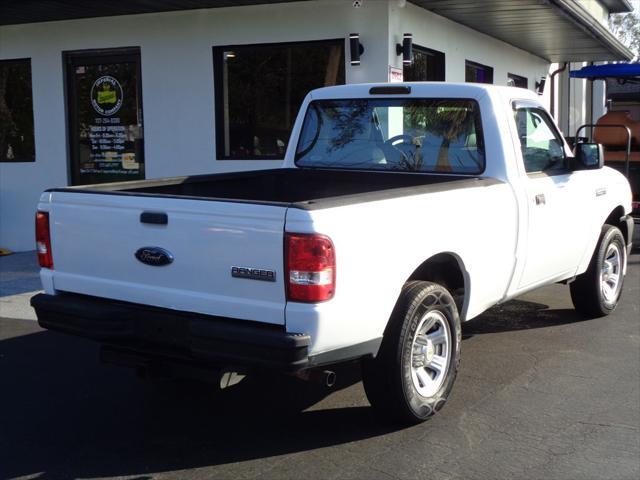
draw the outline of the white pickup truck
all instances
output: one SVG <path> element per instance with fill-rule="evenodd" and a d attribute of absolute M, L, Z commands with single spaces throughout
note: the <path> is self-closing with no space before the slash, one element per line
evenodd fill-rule
<path fill-rule="evenodd" d="M 140 367 L 213 368 L 244 373 L 268 369 L 307 374 L 347 360 L 362 360 L 365 392 L 376 411 L 406 422 L 421 422 L 440 409 L 451 392 L 460 360 L 461 322 L 472 319 L 490 307 L 541 286 L 557 282 L 569 283 L 575 308 L 589 316 L 603 316 L 613 311 L 620 297 L 633 230 L 630 185 L 620 173 L 604 166 L 600 147 L 594 144 L 579 144 L 574 155 L 535 94 L 523 89 L 467 84 L 411 83 L 330 87 L 312 91 L 301 106 L 282 169 L 152 180 L 48 190 L 41 196 L 36 219 L 37 246 L 44 292 L 31 299 L 42 327 L 101 341 L 104 360 Z"/>

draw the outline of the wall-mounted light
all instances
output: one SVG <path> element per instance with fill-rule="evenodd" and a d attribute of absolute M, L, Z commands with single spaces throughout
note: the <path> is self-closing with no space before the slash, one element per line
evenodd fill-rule
<path fill-rule="evenodd" d="M 404 33 L 403 38 L 402 44 L 396 44 L 396 51 L 397 55 L 402 55 L 403 59 L 403 65 L 410 65 L 413 63 L 412 42 L 412 33 Z"/>
<path fill-rule="evenodd" d="M 544 91 L 546 81 L 546 77 L 544 76 L 540 78 L 540 81 L 536 81 L 535 84 L 535 88 L 538 95 L 542 95 Z"/>
<path fill-rule="evenodd" d="M 360 65 L 360 57 L 364 52 L 364 47 L 360 42 L 358 33 L 352 33 L 349 35 L 350 45 L 350 65 Z"/>

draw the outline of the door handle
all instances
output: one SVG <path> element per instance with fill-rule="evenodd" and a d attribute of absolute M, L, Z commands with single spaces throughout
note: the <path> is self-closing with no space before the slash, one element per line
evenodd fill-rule
<path fill-rule="evenodd" d="M 140 223 L 163 225 L 168 225 L 168 215 L 163 212 L 157 212 L 145 211 L 140 214 Z"/>
<path fill-rule="evenodd" d="M 546 199 L 544 194 L 537 194 L 536 196 L 535 194 L 535 199 L 536 205 L 545 205 L 546 203 Z"/>

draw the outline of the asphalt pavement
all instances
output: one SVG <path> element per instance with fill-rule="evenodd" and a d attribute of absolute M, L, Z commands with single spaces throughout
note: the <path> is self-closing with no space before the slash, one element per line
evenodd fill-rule
<path fill-rule="evenodd" d="M 422 425 L 401 429 L 379 423 L 368 405 L 355 364 L 338 369 L 338 384 L 332 389 L 277 376 L 248 378 L 235 387 L 219 391 L 207 385 L 182 381 L 149 382 L 138 378 L 131 370 L 99 364 L 97 345 L 89 341 L 42 330 L 29 317 L 25 301 L 37 287 L 28 257 L 0 257 L 0 390 L 0 478 L 64 479 L 69 478 L 189 479 L 364 478 L 368 479 L 640 479 L 640 253 L 631 257 L 622 300 L 617 310 L 606 318 L 585 320 L 573 311 L 567 287 L 555 284 L 494 308 L 463 326 L 462 364 L 451 399 L 438 415 Z"/>

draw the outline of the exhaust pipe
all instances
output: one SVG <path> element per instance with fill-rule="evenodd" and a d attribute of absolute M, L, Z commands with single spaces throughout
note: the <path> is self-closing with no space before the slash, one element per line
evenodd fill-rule
<path fill-rule="evenodd" d="M 322 371 L 318 370 L 306 370 L 295 374 L 296 377 L 306 381 L 317 383 L 326 387 L 330 388 L 334 386 L 336 381 L 336 374 L 334 371 L 326 370 Z"/>
<path fill-rule="evenodd" d="M 336 381 L 336 373 L 333 371 L 326 370 L 322 372 L 323 380 L 323 382 L 325 386 L 330 388 L 334 386 Z"/>

